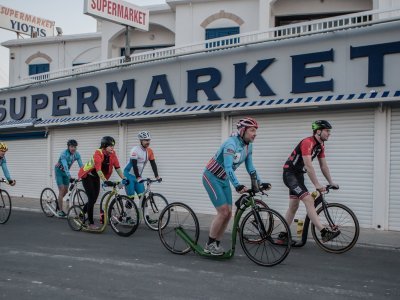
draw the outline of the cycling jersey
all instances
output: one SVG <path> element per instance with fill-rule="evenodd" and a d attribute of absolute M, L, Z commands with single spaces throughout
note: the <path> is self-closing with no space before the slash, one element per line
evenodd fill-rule
<path fill-rule="evenodd" d="M 9 182 L 11 179 L 11 178 L 7 165 L 6 158 L 4 157 L 0 157 L 0 165 L 2 168 L 4 175 Z"/>
<path fill-rule="evenodd" d="M 141 176 L 143 172 L 144 168 L 148 161 L 154 161 L 155 159 L 154 153 L 150 147 L 145 148 L 141 146 L 136 146 L 131 149 L 131 151 L 129 161 L 125 167 L 124 172 L 130 172 L 130 174 L 135 175 L 133 168 L 132 160 L 136 160 L 139 176 Z"/>
<path fill-rule="evenodd" d="M 86 178 L 89 173 L 93 173 L 96 177 L 96 173 L 102 172 L 107 181 L 111 177 L 114 166 L 115 170 L 120 169 L 119 161 L 115 152 L 110 154 L 105 151 L 107 150 L 97 149 L 96 150 L 92 157 L 90 161 L 89 161 L 82 167 L 80 169 L 78 174 L 79 178 Z"/>
<path fill-rule="evenodd" d="M 77 151 L 73 154 L 67 149 L 61 153 L 57 163 L 55 166 L 58 169 L 66 173 L 67 176 L 70 177 L 70 173 L 69 170 L 74 162 L 77 161 L 80 167 L 84 166 L 83 165 L 80 154 Z"/>
<path fill-rule="evenodd" d="M 316 157 L 321 158 L 325 158 L 325 148 L 324 144 L 319 142 L 314 136 L 312 136 L 302 140 L 296 147 L 291 154 L 287 160 L 283 167 L 285 171 L 297 173 L 307 173 L 304 163 L 303 156 L 311 156 L 312 160 Z"/>
<path fill-rule="evenodd" d="M 240 136 L 232 136 L 227 139 L 222 145 L 215 155 L 211 159 L 205 168 L 218 178 L 219 178 L 224 180 L 228 178 L 235 188 L 240 184 L 234 172 L 244 161 L 249 174 L 256 171 L 253 165 L 252 158 L 252 143 L 246 145 Z"/>

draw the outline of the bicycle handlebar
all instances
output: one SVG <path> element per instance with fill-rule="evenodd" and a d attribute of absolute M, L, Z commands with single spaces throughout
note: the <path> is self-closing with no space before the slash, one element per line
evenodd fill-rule
<path fill-rule="evenodd" d="M 149 183 L 153 183 L 158 182 L 159 184 L 162 180 L 162 178 L 158 179 L 145 178 L 147 179 L 142 179 L 138 182 L 141 183 L 147 182 Z"/>

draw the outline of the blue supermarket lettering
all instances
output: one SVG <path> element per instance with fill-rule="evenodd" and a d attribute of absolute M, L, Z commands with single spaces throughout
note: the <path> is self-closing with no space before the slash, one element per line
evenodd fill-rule
<path fill-rule="evenodd" d="M 5 120 L 7 116 L 14 120 L 20 120 L 24 118 L 41 118 L 41 112 L 51 105 L 51 115 L 55 117 L 96 113 L 102 110 L 113 112 L 121 110 L 134 110 L 137 106 L 150 109 L 155 104 L 169 106 L 176 105 L 174 90 L 170 84 L 168 74 L 153 75 L 149 86 L 139 86 L 147 91 L 147 95 L 138 106 L 135 102 L 135 85 L 137 81 L 133 78 L 124 80 L 120 82 L 105 82 L 105 95 L 101 95 L 99 87 L 94 85 L 77 87 L 73 89 L 65 89 L 30 95 L 23 95 L 18 98 L 0 99 L 0 122 Z M 324 77 L 324 68 L 331 68 L 336 58 L 334 49 L 328 49 L 324 51 L 292 55 L 291 94 L 297 94 L 330 91 L 334 91 L 334 79 Z M 225 98 L 247 99 L 247 91 L 250 87 L 257 90 L 260 96 L 270 96 L 275 95 L 273 88 L 268 82 L 268 78 L 273 76 L 268 70 L 270 66 L 280 63 L 276 58 L 266 58 L 266 59 L 250 62 L 239 62 L 232 65 L 234 88 Z M 384 56 L 400 53 L 400 41 L 387 43 L 358 46 L 350 46 L 350 64 L 356 59 L 358 64 L 365 64 L 368 70 L 365 80 L 366 88 L 384 86 Z M 187 70 L 185 82 L 187 88 L 186 103 L 194 103 L 202 101 L 216 102 L 222 100 L 220 86 L 224 78 L 220 70 L 214 67 L 205 67 L 198 69 Z M 27 29 L 14 21 L 14 26 Z M 313 78 L 312 83 L 307 79 Z M 201 94 L 203 100 L 199 99 Z M 312 63 L 314 66 L 307 66 Z M 320 66 L 315 66 L 317 62 Z M 74 100 L 72 95 L 76 95 Z M 76 107 L 74 111 L 71 107 Z"/>
<path fill-rule="evenodd" d="M 43 29 L 24 23 L 14 20 L 10 20 L 12 29 L 19 32 L 23 32 L 29 35 L 31 35 L 35 32 L 37 32 L 39 38 L 40 37 L 45 37 L 47 36 L 46 31 L 47 30 Z"/>

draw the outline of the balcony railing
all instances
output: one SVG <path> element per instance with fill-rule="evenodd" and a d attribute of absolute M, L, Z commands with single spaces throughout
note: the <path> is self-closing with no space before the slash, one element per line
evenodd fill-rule
<path fill-rule="evenodd" d="M 164 48 L 131 55 L 129 61 L 126 61 L 125 57 L 120 57 L 93 63 L 86 64 L 69 68 L 38 74 L 23 78 L 22 82 L 15 86 L 29 85 L 35 83 L 103 71 L 109 69 L 166 59 L 187 55 L 231 48 L 240 46 L 284 39 L 323 33 L 327 32 L 367 26 L 375 24 L 400 21 L 400 8 L 395 9 L 366 11 L 360 13 L 350 14 L 312 21 L 294 24 L 272 28 L 266 31 L 260 32 L 253 32 L 223 37 L 183 46 Z"/>

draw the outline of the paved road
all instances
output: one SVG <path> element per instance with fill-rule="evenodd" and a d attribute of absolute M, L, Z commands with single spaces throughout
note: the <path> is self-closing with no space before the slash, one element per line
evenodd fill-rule
<path fill-rule="evenodd" d="M 400 251 L 358 246 L 348 253 L 340 255 L 325 253 L 312 243 L 301 249 L 293 249 L 282 265 L 270 268 L 260 267 L 249 261 L 240 248 L 233 260 L 221 261 L 211 260 L 191 254 L 180 256 L 169 253 L 160 243 L 157 233 L 149 231 L 142 225 L 134 235 L 128 238 L 118 237 L 109 227 L 102 235 L 71 231 L 65 220 L 46 218 L 41 214 L 29 212 L 13 211 L 10 221 L 5 225 L 0 226 L 0 298 L 5 299 L 109 299 L 143 298 L 148 299 L 291 299 L 295 298 L 300 299 L 400 299 Z M 206 232 L 201 232 L 202 243 L 207 236 Z"/>

